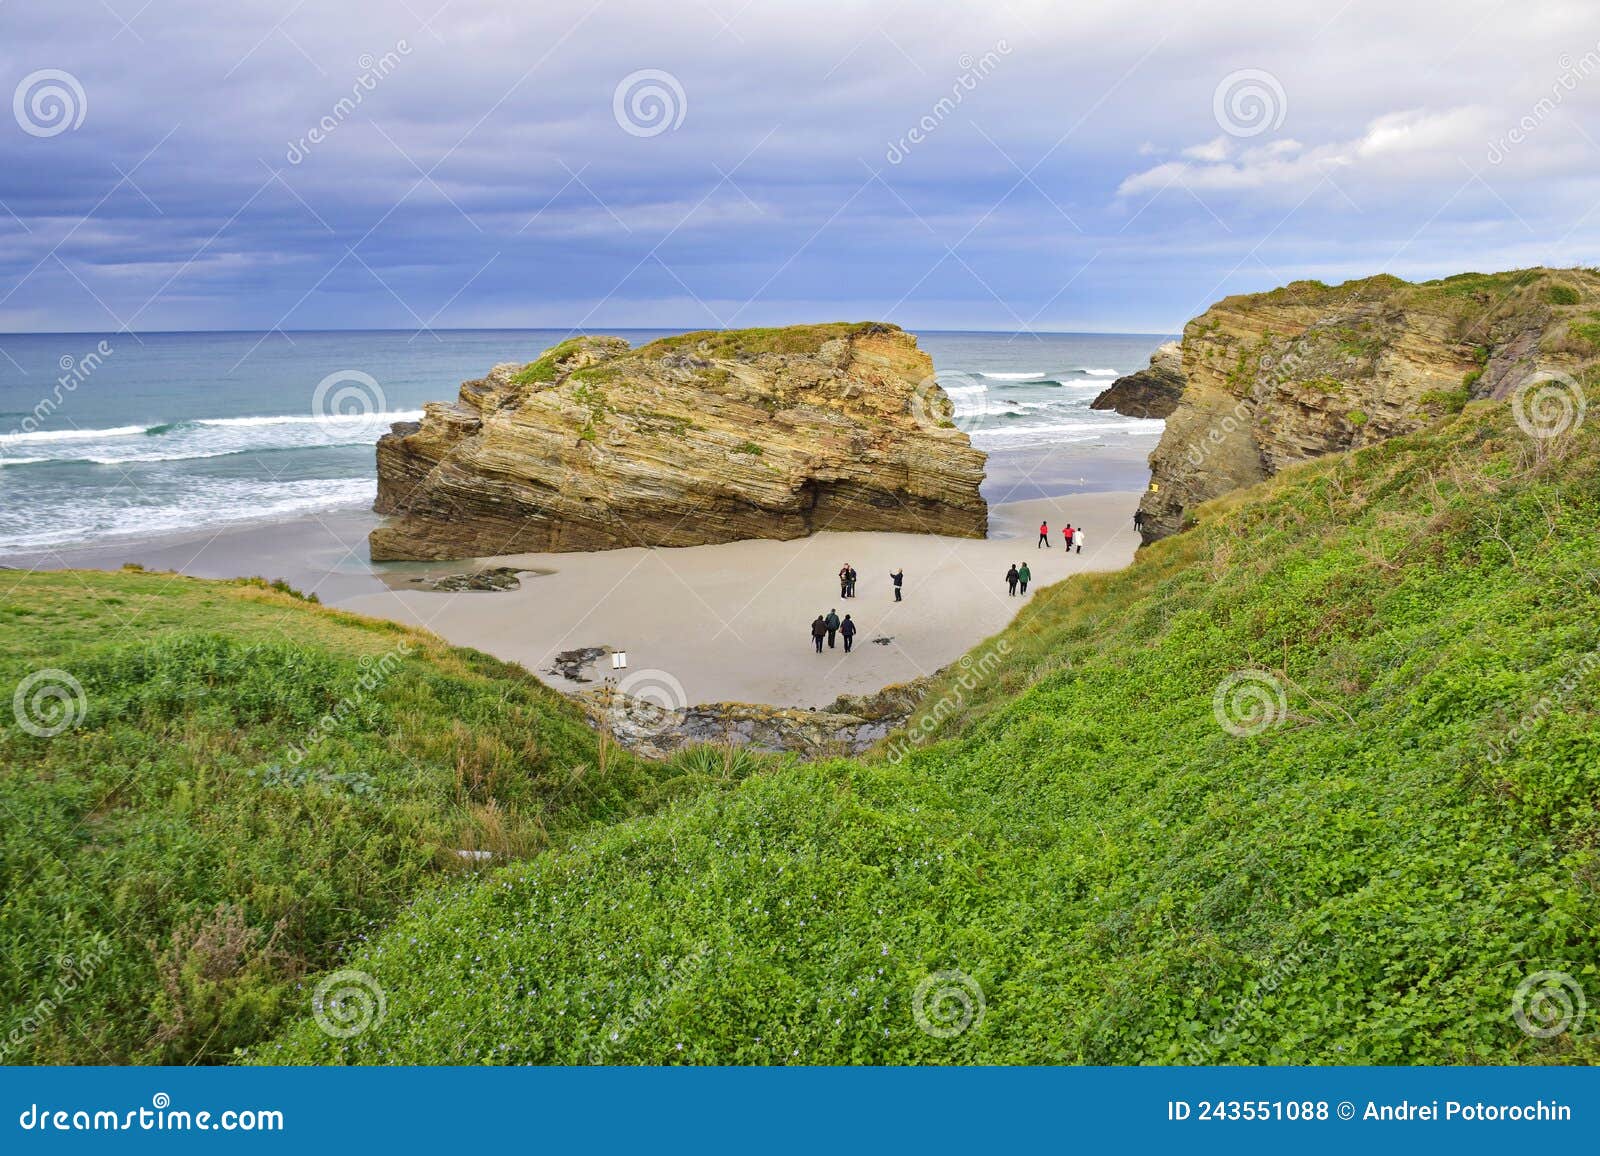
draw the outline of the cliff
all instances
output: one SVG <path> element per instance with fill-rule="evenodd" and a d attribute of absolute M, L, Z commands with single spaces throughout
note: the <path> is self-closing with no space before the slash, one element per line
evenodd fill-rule
<path fill-rule="evenodd" d="M 399 424 L 378 442 L 378 512 L 389 516 L 369 537 L 374 560 L 458 558 L 522 552 L 692 545 L 748 538 L 793 539 L 822 529 L 902 531 L 981 538 L 987 530 L 987 506 L 979 493 L 985 458 L 947 419 L 950 407 L 914 337 L 889 324 L 839 324 L 701 333 L 665 339 L 634 349 L 616 337 L 585 337 L 563 342 L 531 363 L 498 365 L 484 379 L 464 383 L 456 403 L 430 403 L 421 422 Z"/>
<path fill-rule="evenodd" d="M 1226 298 L 1186 325 L 1178 354 L 1180 393 L 1152 459 L 1152 485 L 1141 503 L 1146 543 L 1184 528 L 1185 513 L 1199 503 L 1271 476 L 1288 464 L 1373 443 L 1415 429 L 1478 398 L 1505 398 L 1536 373 L 1556 373 L 1581 382 L 1600 347 L 1600 276 L 1591 270 L 1533 269 L 1497 274 L 1468 274 L 1417 284 L 1382 275 L 1333 287 L 1307 280 L 1269 292 Z M 1149 369 L 1115 384 L 1134 383 L 1124 395 L 1150 397 L 1159 350 Z M 1579 387 L 1556 378 L 1542 402 L 1559 407 Z"/>
<path fill-rule="evenodd" d="M 1092 410 L 1110 410 L 1129 417 L 1157 419 L 1165 419 L 1173 412 L 1184 389 L 1185 381 L 1181 366 L 1181 348 L 1179 342 L 1166 342 L 1151 355 L 1149 366 L 1144 369 L 1117 379 L 1090 403 Z"/>

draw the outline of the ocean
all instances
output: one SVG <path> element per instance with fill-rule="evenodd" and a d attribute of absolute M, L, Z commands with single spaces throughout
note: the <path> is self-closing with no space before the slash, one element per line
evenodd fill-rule
<path fill-rule="evenodd" d="M 0 556 L 370 507 L 376 488 L 373 445 L 391 422 L 417 418 L 426 400 L 453 400 L 461 381 L 481 376 L 495 363 L 530 360 L 570 334 L 555 330 L 476 330 L 431 332 L 351 331 L 277 333 L 0 334 Z M 1117 376 L 1143 366 L 1163 335 L 918 332 L 955 409 L 952 418 L 990 458 L 984 494 L 993 503 L 1092 490 L 1140 489 L 1148 476 L 1143 463 L 1163 423 L 1091 411 L 1088 402 Z M 682 330 L 609 330 L 637 344 Z"/>

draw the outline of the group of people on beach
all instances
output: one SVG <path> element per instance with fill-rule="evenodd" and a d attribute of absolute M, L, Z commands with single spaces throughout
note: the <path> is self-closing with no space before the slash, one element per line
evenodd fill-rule
<path fill-rule="evenodd" d="M 1016 563 L 1012 563 L 1005 577 L 1008 587 L 1008 593 L 1012 596 L 1018 595 L 1019 587 L 1022 594 L 1026 594 L 1031 577 L 1031 572 L 1026 562 L 1019 567 Z"/>
<path fill-rule="evenodd" d="M 1031 571 L 1026 562 L 1019 565 L 1013 561 L 1005 576 L 1009 595 L 1026 594 L 1031 580 Z M 1080 527 L 1075 528 L 1069 522 L 1062 530 L 1063 544 L 1067 553 L 1081 553 L 1084 540 L 1084 530 Z M 1041 521 L 1036 548 L 1051 548 L 1048 521 Z"/>
<path fill-rule="evenodd" d="M 811 633 L 816 653 L 822 653 L 824 640 L 829 648 L 835 648 L 836 638 L 842 636 L 844 652 L 849 653 L 853 650 L 853 641 L 858 629 L 848 613 L 841 620 L 836 610 L 831 610 L 826 616 L 818 615 L 811 625 Z"/>
<path fill-rule="evenodd" d="M 1062 528 L 1063 543 L 1067 553 L 1072 553 L 1076 547 L 1076 552 L 1081 554 L 1084 537 L 1084 532 L 1081 527 L 1075 528 L 1069 523 Z M 1049 548 L 1051 544 L 1048 523 L 1042 520 L 1039 529 L 1039 536 L 1036 548 Z"/>
<path fill-rule="evenodd" d="M 846 613 L 841 620 L 835 608 L 825 615 L 819 614 L 811 623 L 811 635 L 815 650 L 819 654 L 823 652 L 825 641 L 828 648 L 835 648 L 837 639 L 842 637 L 844 651 L 849 654 L 853 648 L 853 641 L 858 629 L 850 614 Z M 854 567 L 848 562 L 843 565 L 838 573 L 841 599 L 852 599 L 856 597 L 858 574 Z M 904 568 L 889 573 L 896 602 L 903 602 Z"/>

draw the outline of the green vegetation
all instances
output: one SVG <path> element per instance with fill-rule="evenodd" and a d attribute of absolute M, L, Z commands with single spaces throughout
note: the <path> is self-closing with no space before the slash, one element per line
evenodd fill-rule
<path fill-rule="evenodd" d="M 1545 300 L 1551 304 L 1561 306 L 1578 305 L 1582 299 L 1578 290 L 1568 284 L 1556 283 L 1547 287 L 1545 291 Z"/>
<path fill-rule="evenodd" d="M 1568 325 L 1568 334 L 1582 342 L 1587 348 L 1586 352 L 1600 352 L 1600 314 L 1591 314 L 1592 320 L 1582 322 L 1574 321 Z"/>
<path fill-rule="evenodd" d="M 516 383 L 524 385 L 551 382 L 558 378 L 560 365 L 580 349 L 582 344 L 582 338 L 573 338 L 562 342 L 544 353 L 540 358 L 524 366 L 513 378 Z"/>
<path fill-rule="evenodd" d="M 1480 404 L 1428 431 L 1301 467 L 1197 510 L 1198 529 L 1153 545 L 1123 573 L 1079 576 L 1041 591 L 1003 636 L 979 647 L 935 686 L 897 755 L 792 767 L 579 837 L 568 849 L 498 871 L 475 887 L 427 895 L 352 959 L 387 991 L 388 1017 L 360 1036 L 332 1040 L 307 1019 L 252 1055 L 259 1062 L 882 1062 L 1594 1062 L 1600 1055 L 1592 1022 L 1546 1040 L 1526 1036 L 1512 1021 L 1513 992 L 1532 972 L 1564 971 L 1593 991 L 1600 972 L 1600 733 L 1595 714 L 1600 624 L 1600 435 L 1595 424 L 1545 442 L 1521 434 L 1503 405 Z M 984 1016 L 948 1039 L 916 1027 L 916 992 L 930 983 L 982 990 Z M 1230 677 L 1249 670 L 1242 695 L 1215 697 Z"/>
<path fill-rule="evenodd" d="M 734 452 L 739 453 L 757 456 L 761 456 L 763 452 L 762 448 L 757 444 L 753 442 L 746 442 L 735 448 Z"/>
<path fill-rule="evenodd" d="M 1448 296 L 1480 298 L 1506 297 L 1515 291 L 1544 280 L 1550 271 L 1543 269 L 1536 268 L 1487 274 L 1477 273 L 1463 273 L 1432 281 L 1420 283 L 1423 287 L 1435 287 Z"/>
<path fill-rule="evenodd" d="M 1471 399 L 1470 386 L 1473 382 L 1464 380 L 1463 386 L 1457 389 L 1428 391 L 1422 394 L 1419 400 L 1423 406 L 1430 407 L 1436 412 L 1442 415 L 1460 414 Z"/>
<path fill-rule="evenodd" d="M 283 1016 L 306 1011 L 306 974 L 336 965 L 346 947 L 374 934 L 419 892 L 472 875 L 475 864 L 457 851 L 489 851 L 499 863 L 539 851 L 592 823 L 623 819 L 716 780 L 687 764 L 649 764 L 601 743 L 569 704 L 515 667 L 409 629 L 323 609 L 267 581 L 209 582 L 133 571 L 9 574 L 0 583 L 0 684 L 9 690 L 46 666 L 81 684 L 82 721 L 54 737 L 37 737 L 11 722 L 0 733 L 0 1007 L 0 1049 L 8 1063 L 216 1062 L 273 1031 Z M 47 674 L 35 690 L 69 686 L 58 674 Z"/>
<path fill-rule="evenodd" d="M 734 359 L 749 358 L 769 353 L 792 354 L 814 353 L 826 341 L 900 331 L 898 326 L 876 322 L 836 323 L 753 329 L 700 331 L 659 339 L 637 350 L 640 357 L 657 359 L 672 354 L 690 353 L 713 359 Z"/>

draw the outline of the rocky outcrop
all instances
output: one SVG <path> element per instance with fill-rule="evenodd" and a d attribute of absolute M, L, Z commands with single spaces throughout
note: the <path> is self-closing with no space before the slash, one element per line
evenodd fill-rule
<path fill-rule="evenodd" d="M 1181 366 L 1181 345 L 1175 341 L 1162 344 L 1152 355 L 1146 368 L 1117 379 L 1089 404 L 1092 410 L 1110 410 L 1129 417 L 1156 419 L 1165 419 L 1173 412 L 1184 389 L 1185 381 Z"/>
<path fill-rule="evenodd" d="M 906 723 L 922 699 L 933 678 L 927 676 L 865 696 L 843 696 L 818 711 L 737 703 L 717 703 L 674 709 L 606 687 L 574 696 L 594 727 L 608 731 L 624 746 L 647 757 L 661 758 L 685 747 L 699 745 L 727 745 L 772 753 L 791 753 L 807 759 L 850 756 L 863 752 Z"/>
<path fill-rule="evenodd" d="M 1270 477 L 1285 466 L 1327 453 L 1356 448 L 1408 432 L 1475 399 L 1505 397 L 1537 371 L 1578 374 L 1600 345 L 1600 276 L 1587 270 L 1533 269 L 1501 274 L 1467 274 L 1417 285 L 1384 275 L 1331 287 L 1318 282 L 1298 282 L 1271 292 L 1226 298 L 1185 326 L 1180 353 L 1181 394 L 1151 460 L 1152 483 L 1141 503 L 1145 542 L 1179 531 L 1200 502 Z"/>
<path fill-rule="evenodd" d="M 434 577 L 415 577 L 408 579 L 409 583 L 429 592 L 492 592 L 516 590 L 522 586 L 519 575 L 528 572 L 515 567 L 492 567 L 465 573 Z"/>
<path fill-rule="evenodd" d="M 631 546 L 683 546 L 750 538 L 793 539 L 822 529 L 900 531 L 982 538 L 988 510 L 979 492 L 985 458 L 949 420 L 950 406 L 915 338 L 890 325 L 866 323 L 688 334 L 633 349 L 617 337 L 578 338 L 558 345 L 531 363 L 498 365 L 483 379 L 464 383 L 455 403 L 430 403 L 421 422 L 399 424 L 378 443 L 378 511 L 388 517 L 369 537 L 373 560 L 464 558 L 534 551 L 592 550 Z"/>

